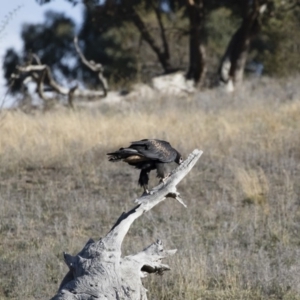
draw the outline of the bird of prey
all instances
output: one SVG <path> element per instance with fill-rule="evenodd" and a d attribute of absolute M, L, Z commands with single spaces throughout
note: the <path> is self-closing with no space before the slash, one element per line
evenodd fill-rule
<path fill-rule="evenodd" d="M 157 170 L 157 177 L 163 181 L 169 175 L 166 174 L 165 165 L 167 163 L 175 162 L 178 164 L 182 164 L 182 157 L 180 153 L 170 145 L 170 143 L 166 141 L 155 139 L 143 139 L 143 140 L 132 142 L 130 146 L 126 148 L 121 148 L 116 151 L 111 153 L 107 153 L 109 156 L 109 161 L 115 162 L 122 160 L 130 165 L 134 166 L 136 168 L 141 170 L 138 182 L 140 186 L 144 187 L 144 192 L 148 194 L 149 193 L 148 188 L 149 174 L 151 170 Z"/>

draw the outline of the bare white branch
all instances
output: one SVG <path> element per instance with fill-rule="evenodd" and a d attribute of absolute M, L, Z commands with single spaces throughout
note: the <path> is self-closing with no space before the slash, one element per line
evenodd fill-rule
<path fill-rule="evenodd" d="M 83 64 L 85 64 L 88 68 L 97 73 L 98 73 L 98 77 L 102 86 L 104 93 L 104 97 L 107 95 L 108 85 L 107 81 L 104 76 L 103 73 L 104 69 L 101 63 L 96 63 L 92 60 L 88 61 L 85 57 L 80 48 L 78 44 L 78 39 L 76 35 L 74 38 L 74 43 L 76 51 L 80 58 Z"/>
<path fill-rule="evenodd" d="M 68 88 L 58 83 L 54 78 L 51 71 L 50 67 L 46 64 L 42 64 L 40 58 L 36 54 L 32 53 L 30 55 L 30 59 L 28 65 L 18 66 L 17 68 L 18 74 L 12 74 L 11 79 L 18 78 L 21 74 L 25 72 L 26 76 L 23 82 L 24 84 L 30 81 L 34 81 L 37 85 L 37 91 L 40 97 L 45 103 L 53 100 L 45 95 L 45 90 L 44 86 L 46 85 L 58 94 L 63 95 L 68 97 L 68 102 L 70 107 L 73 107 L 73 101 L 74 97 L 88 99 L 103 98 L 107 96 L 108 85 L 106 80 L 103 74 L 103 69 L 102 65 L 86 59 L 78 46 L 78 42 L 75 36 L 74 42 L 76 50 L 79 56 L 83 63 L 93 71 L 97 73 L 103 90 L 101 91 L 86 89 L 79 89 L 77 85 L 71 88 Z M 34 61 L 37 64 L 33 64 Z"/>

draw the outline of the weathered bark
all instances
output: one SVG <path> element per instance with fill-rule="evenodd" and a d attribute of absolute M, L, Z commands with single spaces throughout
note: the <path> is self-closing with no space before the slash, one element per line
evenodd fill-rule
<path fill-rule="evenodd" d="M 189 79 L 194 80 L 195 84 L 196 85 L 200 84 L 205 74 L 206 69 L 205 64 L 205 50 L 204 46 L 202 42 L 203 35 L 204 11 L 204 5 L 203 0 L 186 0 L 189 17 L 190 26 L 189 43 L 189 69 L 185 78 Z"/>
<path fill-rule="evenodd" d="M 236 32 L 235 32 L 230 41 L 221 62 L 219 69 L 219 76 L 221 81 L 228 85 L 228 91 L 231 91 L 242 82 L 245 66 L 247 59 L 249 48 L 252 40 L 258 33 L 260 29 L 259 16 L 264 12 L 265 8 L 264 1 L 260 0 L 255 0 L 251 1 L 244 1 L 244 15 L 243 20 L 240 26 Z"/>
<path fill-rule="evenodd" d="M 57 293 L 52 299 L 53 300 L 97 299 L 116 300 L 126 299 L 137 300 L 147 300 L 146 289 L 143 287 L 141 279 L 151 273 L 157 273 L 161 274 L 165 271 L 170 269 L 169 266 L 161 263 L 162 259 L 174 254 L 177 250 L 164 250 L 162 242 L 158 240 L 137 254 L 125 257 L 121 257 L 121 246 L 124 238 L 133 222 L 138 218 L 168 197 L 174 198 L 184 205 L 185 205 L 176 189 L 177 184 L 183 179 L 192 168 L 200 157 L 203 152 L 199 150 L 194 150 L 184 162 L 175 170 L 170 175 L 165 181 L 150 191 L 150 194 L 141 197 L 135 200 L 138 205 L 128 212 L 121 215 L 115 224 L 107 235 L 97 241 L 89 240 L 82 250 L 75 256 L 64 253 L 64 259 L 69 268 L 69 271 L 64 278 Z"/>

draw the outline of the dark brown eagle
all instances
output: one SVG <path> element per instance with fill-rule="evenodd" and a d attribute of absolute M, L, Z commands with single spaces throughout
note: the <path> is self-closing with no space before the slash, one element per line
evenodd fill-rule
<path fill-rule="evenodd" d="M 144 189 L 145 193 L 149 193 L 148 188 L 149 174 L 151 170 L 157 170 L 157 176 L 163 181 L 168 175 L 166 174 L 165 165 L 167 163 L 175 162 L 180 165 L 182 161 L 182 157 L 180 153 L 170 145 L 170 143 L 166 141 L 155 139 L 142 139 L 144 140 L 132 142 L 130 146 L 126 148 L 121 148 L 117 151 L 110 153 L 106 154 L 110 156 L 108 160 L 114 162 L 122 160 L 130 165 L 134 166 L 136 168 L 141 170 L 138 182 Z"/>

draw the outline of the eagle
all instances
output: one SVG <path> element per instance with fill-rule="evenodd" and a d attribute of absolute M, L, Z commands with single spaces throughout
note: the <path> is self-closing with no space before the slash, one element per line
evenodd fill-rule
<path fill-rule="evenodd" d="M 175 149 L 171 146 L 169 142 L 163 140 L 155 139 L 143 139 L 143 140 L 131 142 L 130 146 L 126 148 L 121 148 L 115 152 L 107 153 L 109 156 L 109 161 L 114 162 L 122 160 L 132 166 L 136 168 L 141 170 L 138 182 L 140 186 L 144 187 L 144 193 L 148 194 L 150 192 L 148 190 L 149 174 L 151 170 L 157 170 L 157 177 L 163 181 L 169 176 L 166 174 L 165 165 L 167 163 L 176 162 L 177 164 L 181 164 L 183 160 L 181 154 Z"/>

